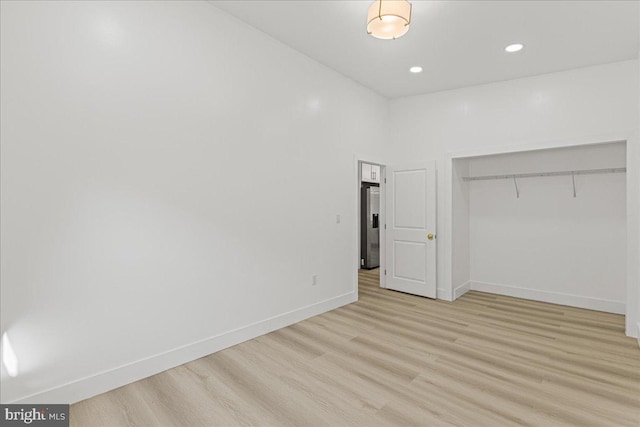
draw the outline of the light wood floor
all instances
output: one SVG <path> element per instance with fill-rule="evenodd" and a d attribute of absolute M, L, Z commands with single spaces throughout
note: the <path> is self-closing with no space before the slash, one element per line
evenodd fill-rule
<path fill-rule="evenodd" d="M 481 426 L 525 425 L 640 426 L 640 351 L 635 340 L 625 337 L 622 316 L 471 291 L 452 303 L 427 299 L 377 288 L 378 271 L 360 273 L 360 301 L 71 406 L 71 426 L 233 426 L 237 425 L 308 426 L 448 425 Z"/>

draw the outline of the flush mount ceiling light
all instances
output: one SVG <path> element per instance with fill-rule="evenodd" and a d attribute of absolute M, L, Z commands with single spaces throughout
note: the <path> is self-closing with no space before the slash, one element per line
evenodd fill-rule
<path fill-rule="evenodd" d="M 505 50 L 506 52 L 510 53 L 514 53 L 519 51 L 523 49 L 524 45 L 519 43 L 515 43 L 517 44 L 512 44 L 506 47 Z"/>
<path fill-rule="evenodd" d="M 422 67 L 418 66 L 414 66 L 409 69 L 409 71 L 412 73 L 419 73 L 423 71 Z"/>
<path fill-rule="evenodd" d="M 367 32 L 374 37 L 381 39 L 395 39 L 402 36 L 408 31 L 411 19 L 412 4 L 405 0 L 376 0 L 370 6 L 368 11 Z"/>

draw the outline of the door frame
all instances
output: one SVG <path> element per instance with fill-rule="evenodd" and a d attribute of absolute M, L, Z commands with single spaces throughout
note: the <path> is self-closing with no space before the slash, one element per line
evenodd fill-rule
<path fill-rule="evenodd" d="M 380 288 L 386 288 L 386 278 L 383 273 L 386 269 L 386 256 L 385 251 L 381 249 L 386 247 L 386 232 L 384 226 L 386 223 L 386 185 L 385 181 L 386 177 L 386 164 L 372 156 L 355 154 L 354 157 L 354 180 L 353 193 L 354 206 L 355 228 L 353 236 L 354 245 L 353 256 L 353 288 L 357 298 L 358 294 L 358 273 L 360 269 L 360 264 L 361 256 L 360 252 L 361 234 L 361 222 L 360 218 L 361 200 L 361 164 L 366 163 L 380 166 L 380 211 L 379 215 L 380 231 L 380 264 L 379 271 L 381 272 L 380 277 Z"/>

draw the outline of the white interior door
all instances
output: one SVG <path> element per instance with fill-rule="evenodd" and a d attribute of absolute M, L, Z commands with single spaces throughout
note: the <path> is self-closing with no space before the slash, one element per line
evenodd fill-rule
<path fill-rule="evenodd" d="M 386 267 L 387 274 L 386 281 L 386 288 L 436 299 L 436 174 L 435 163 L 431 162 L 429 164 L 411 167 L 387 167 L 386 251 L 387 260 Z"/>

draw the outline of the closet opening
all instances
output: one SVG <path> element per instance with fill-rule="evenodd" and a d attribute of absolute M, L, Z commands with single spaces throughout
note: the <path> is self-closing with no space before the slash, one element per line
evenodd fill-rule
<path fill-rule="evenodd" d="M 626 141 L 456 158 L 452 159 L 452 278 L 453 300 L 470 290 L 474 290 L 620 314 L 625 314 L 626 286 L 626 232 L 627 226 Z"/>

